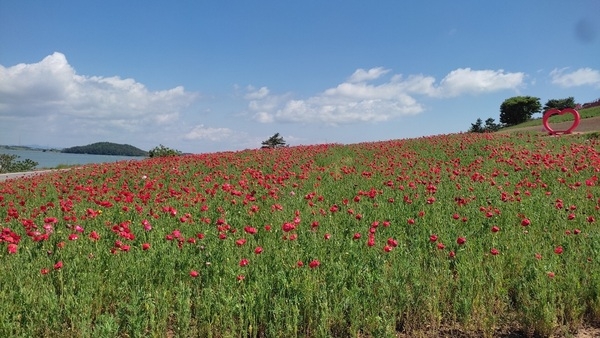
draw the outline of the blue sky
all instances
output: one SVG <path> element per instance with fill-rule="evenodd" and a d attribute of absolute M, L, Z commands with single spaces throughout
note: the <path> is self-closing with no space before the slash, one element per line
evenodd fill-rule
<path fill-rule="evenodd" d="M 600 2 L 596 0 L 478 1 L 226 1 L 0 1 L 0 144 L 34 144 L 53 147 L 66 147 L 104 141 L 129 144 L 148 150 L 160 144 L 187 152 L 199 153 L 257 148 L 263 141 L 278 131 L 290 145 L 329 143 L 351 143 L 408 138 L 466 131 L 477 118 L 499 120 L 499 105 L 507 98 L 519 95 L 539 96 L 542 105 L 548 100 L 573 96 L 579 104 L 600 99 Z"/>

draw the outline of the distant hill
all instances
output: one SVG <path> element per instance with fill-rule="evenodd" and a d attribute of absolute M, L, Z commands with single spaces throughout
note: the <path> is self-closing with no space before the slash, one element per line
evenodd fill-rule
<path fill-rule="evenodd" d="M 148 156 L 148 152 L 142 150 L 133 146 L 126 144 L 119 144 L 108 142 L 99 142 L 83 146 L 77 146 L 64 149 L 60 152 L 65 153 L 90 154 L 99 155 L 133 156 Z"/>

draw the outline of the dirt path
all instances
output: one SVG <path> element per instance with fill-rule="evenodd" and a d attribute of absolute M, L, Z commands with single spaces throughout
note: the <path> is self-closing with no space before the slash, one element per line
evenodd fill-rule
<path fill-rule="evenodd" d="M 58 171 L 69 170 L 68 168 L 66 169 L 55 169 L 43 170 L 24 172 L 8 173 L 0 174 L 0 182 L 11 179 L 30 176 L 41 175 L 52 172 Z"/>

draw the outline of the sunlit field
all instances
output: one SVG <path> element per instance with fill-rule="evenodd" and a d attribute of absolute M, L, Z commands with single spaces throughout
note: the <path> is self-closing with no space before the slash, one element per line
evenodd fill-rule
<path fill-rule="evenodd" d="M 501 332 L 516 331 L 544 336 L 565 335 L 600 321 L 600 139 L 577 135 L 551 137 L 541 133 L 513 134 L 459 134 L 343 146 L 333 144 L 196 155 L 86 166 L 46 175 L 0 182 L 0 302 L 0 336 L 35 337 L 169 337 L 391 337 L 401 333 L 428 337 L 453 330 L 474 336 L 496 336 Z"/>

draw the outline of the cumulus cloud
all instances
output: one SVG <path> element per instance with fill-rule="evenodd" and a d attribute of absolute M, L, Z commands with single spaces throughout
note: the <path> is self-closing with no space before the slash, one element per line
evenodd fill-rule
<path fill-rule="evenodd" d="M 184 139 L 189 140 L 206 140 L 216 142 L 226 140 L 232 137 L 234 131 L 228 128 L 217 128 L 207 127 L 201 124 L 196 126 L 184 135 Z"/>
<path fill-rule="evenodd" d="M 571 72 L 567 72 L 569 68 L 564 68 L 560 69 L 555 69 L 550 72 L 552 83 L 565 88 L 571 87 L 584 86 L 588 85 L 593 86 L 600 87 L 600 71 L 589 68 L 581 68 Z"/>
<path fill-rule="evenodd" d="M 306 99 L 285 99 L 281 96 L 270 94 L 266 87 L 260 88 L 265 95 L 255 95 L 253 90 L 248 108 L 255 113 L 255 120 L 262 123 L 279 122 L 292 122 L 336 124 L 385 121 L 402 116 L 418 114 L 424 110 L 424 106 L 415 98 L 419 96 L 435 98 L 452 97 L 468 94 L 474 95 L 509 89 L 516 89 L 523 85 L 525 73 L 507 73 L 502 70 L 473 70 L 469 68 L 453 70 L 437 84 L 434 77 L 422 75 L 411 75 L 405 78 L 400 74 L 393 75 L 387 79 L 383 78 L 391 70 L 378 67 L 367 70 L 358 68 L 345 82 Z M 378 80 L 379 84 L 374 84 L 373 80 Z"/>
<path fill-rule="evenodd" d="M 179 112 L 194 101 L 198 95 L 186 91 L 182 86 L 160 91 L 150 91 L 142 84 L 132 79 L 124 79 L 117 77 L 86 76 L 77 74 L 62 53 L 55 52 L 36 64 L 20 64 L 9 67 L 0 66 L 0 117 L 46 117 L 52 113 L 58 118 L 85 120 L 94 120 L 98 128 L 103 122 L 113 127 L 125 126 L 129 128 L 144 121 L 148 123 L 171 123 L 178 119 Z"/>
<path fill-rule="evenodd" d="M 247 93 L 245 96 L 246 99 L 251 100 L 261 99 L 265 97 L 269 94 L 269 89 L 266 87 L 262 87 L 258 89 L 257 89 L 252 86 L 248 86 L 247 89 Z"/>
<path fill-rule="evenodd" d="M 440 83 L 439 90 L 439 96 L 453 97 L 465 94 L 476 94 L 492 92 L 509 89 L 515 89 L 522 86 L 526 74 L 520 72 L 514 73 L 505 73 L 503 69 L 497 70 L 473 70 L 469 68 L 462 68 L 451 71 Z"/>
<path fill-rule="evenodd" d="M 376 79 L 390 71 L 382 67 L 378 67 L 367 70 L 361 69 L 357 69 L 352 75 L 348 81 L 352 83 L 367 81 Z"/>

